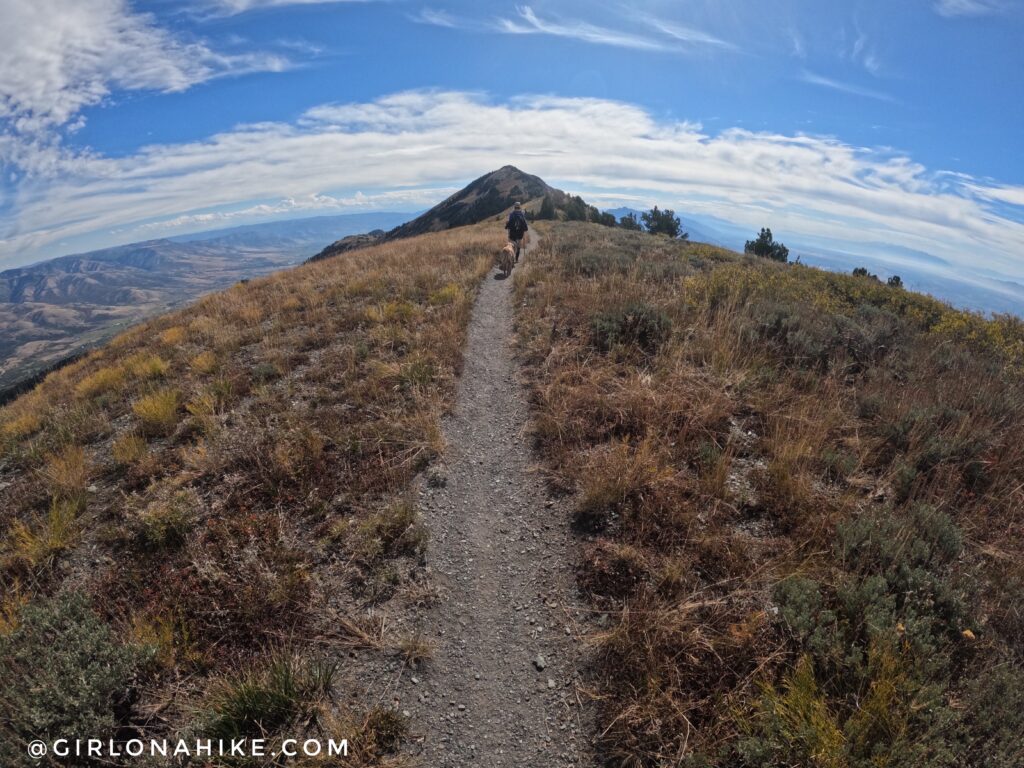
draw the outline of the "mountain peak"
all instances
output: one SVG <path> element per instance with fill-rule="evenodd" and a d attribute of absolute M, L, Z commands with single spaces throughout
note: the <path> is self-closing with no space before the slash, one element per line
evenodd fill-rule
<path fill-rule="evenodd" d="M 394 229 L 372 242 L 384 242 L 481 222 L 504 212 L 516 202 L 522 203 L 527 210 L 539 210 L 544 197 L 550 197 L 556 207 L 562 207 L 568 200 L 566 193 L 551 187 L 538 176 L 528 174 L 512 165 L 506 165 L 476 179 L 458 192 L 417 218 Z M 312 259 L 318 261 L 368 244 L 366 237 L 338 240 Z"/>

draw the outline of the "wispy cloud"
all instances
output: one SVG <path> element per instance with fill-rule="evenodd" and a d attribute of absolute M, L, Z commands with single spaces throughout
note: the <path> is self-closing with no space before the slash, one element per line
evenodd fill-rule
<path fill-rule="evenodd" d="M 987 199 L 1001 202 L 1021 208 L 1020 214 L 1024 216 L 1024 186 L 999 186 L 999 185 L 987 187 L 971 185 L 973 192 L 979 196 Z"/>
<path fill-rule="evenodd" d="M 898 101 L 892 96 L 883 92 L 830 78 L 805 70 L 801 73 L 800 80 L 807 83 L 852 95 L 894 103 Z"/>
<path fill-rule="evenodd" d="M 443 10 L 439 10 L 425 7 L 420 9 L 415 13 L 409 15 L 408 18 L 417 23 L 449 28 L 458 28 L 467 26 L 465 20 L 456 18 L 449 13 Z"/>
<path fill-rule="evenodd" d="M 655 35 L 635 33 L 597 25 L 582 20 L 541 16 L 529 6 L 518 6 L 514 17 L 500 17 L 487 20 L 479 20 L 455 15 L 443 10 L 423 8 L 408 17 L 414 22 L 442 27 L 493 33 L 520 35 L 538 34 L 564 38 L 586 43 L 645 51 L 681 53 L 698 46 L 732 49 L 736 46 L 704 31 L 647 15 L 631 15 L 633 19 L 659 34 Z"/>
<path fill-rule="evenodd" d="M 205 224 L 195 217 L 226 216 L 234 222 L 322 206 L 337 210 L 400 206 L 388 193 L 415 195 L 460 185 L 474 175 L 510 162 L 584 196 L 634 196 L 686 211 L 723 215 L 752 230 L 767 224 L 793 239 L 841 241 L 849 253 L 883 242 L 927 252 L 970 270 L 980 264 L 1019 279 L 1024 277 L 1020 254 L 1024 225 L 1006 213 L 1006 205 L 1024 199 L 1024 188 L 934 172 L 902 155 L 850 145 L 832 138 L 728 129 L 714 134 L 692 124 L 658 119 L 638 106 L 608 100 L 526 95 L 503 103 L 463 92 L 402 92 L 373 101 L 319 106 L 295 122 L 242 126 L 199 142 L 151 146 L 123 158 L 71 154 L 40 146 L 19 156 L 17 191 L 0 217 L 0 263 L 11 265 L 70 250 L 107 245 L 127 239 L 121 232 L 144 226 L 147 237 Z M 324 157 L 344 158 L 338 163 L 324 163 Z"/>
<path fill-rule="evenodd" d="M 685 44 L 694 45 L 710 46 L 734 49 L 734 45 L 702 30 L 651 16 L 641 16 L 640 18 L 648 25 L 670 38 Z"/>
<path fill-rule="evenodd" d="M 980 16 L 1001 12 L 1006 9 L 1006 0 L 935 0 L 934 9 L 940 15 L 945 17 Z"/>
<path fill-rule="evenodd" d="M 255 10 L 303 5 L 317 5 L 347 2 L 370 2 L 374 0 L 199 0 L 194 7 L 201 12 L 216 16 L 230 16 Z"/>
<path fill-rule="evenodd" d="M 802 36 L 799 31 L 793 28 L 789 28 L 788 33 L 790 39 L 791 51 L 792 55 L 803 60 L 807 57 L 806 47 Z"/>
<path fill-rule="evenodd" d="M 857 33 L 849 53 L 849 59 L 860 65 L 871 74 L 878 75 L 881 68 L 881 62 L 877 53 L 870 45 L 868 36 L 863 30 L 858 27 L 856 31 Z"/>
<path fill-rule="evenodd" d="M 132 11 L 126 0 L 3 0 L 3 22 L 0 29 L 0 125 L 21 135 L 34 135 L 76 122 L 82 109 L 104 102 L 115 90 L 149 90 L 177 93 L 214 78 L 259 71 L 282 71 L 290 66 L 289 60 L 281 55 L 259 52 L 232 54 L 217 51 L 205 42 L 185 39 L 160 26 L 152 15 Z"/>
<path fill-rule="evenodd" d="M 408 208 L 419 208 L 432 205 L 458 191 L 459 187 L 429 187 L 410 190 L 398 190 L 369 195 L 358 191 L 351 196 L 341 197 L 315 193 L 298 197 L 289 197 L 274 203 L 263 203 L 239 209 L 180 215 L 174 218 L 141 224 L 129 228 L 116 230 L 117 234 L 144 236 L 155 231 L 165 236 L 175 230 L 196 231 L 231 224 L 240 220 L 262 219 L 284 215 L 322 213 L 326 211 L 340 211 L 351 212 L 363 209 Z"/>
<path fill-rule="evenodd" d="M 669 46 L 663 41 L 651 37 L 633 34 L 595 25 L 588 22 L 575 20 L 544 19 L 537 15 L 530 6 L 517 7 L 518 18 L 513 19 L 501 18 L 496 21 L 496 26 L 499 31 L 511 34 L 541 34 L 573 39 L 584 42 L 602 45 L 652 51 L 662 51 L 669 50 Z"/>

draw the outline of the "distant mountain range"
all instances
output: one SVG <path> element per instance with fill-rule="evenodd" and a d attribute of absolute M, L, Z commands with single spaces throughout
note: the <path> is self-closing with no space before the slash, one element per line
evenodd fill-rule
<path fill-rule="evenodd" d="M 262 275 L 303 261 L 342 235 L 372 228 L 395 227 L 415 214 L 388 212 L 304 218 L 230 228 L 137 243 L 64 257 L 0 272 L 0 394 L 145 317 L 247 278 Z"/>

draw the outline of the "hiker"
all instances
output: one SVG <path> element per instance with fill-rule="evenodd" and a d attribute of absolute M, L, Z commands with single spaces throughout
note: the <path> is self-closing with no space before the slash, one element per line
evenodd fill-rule
<path fill-rule="evenodd" d="M 505 225 L 505 229 L 509 232 L 509 240 L 513 243 L 515 250 L 515 259 L 518 263 L 523 238 L 529 229 L 528 223 L 520 202 L 515 202 L 513 209 Z"/>

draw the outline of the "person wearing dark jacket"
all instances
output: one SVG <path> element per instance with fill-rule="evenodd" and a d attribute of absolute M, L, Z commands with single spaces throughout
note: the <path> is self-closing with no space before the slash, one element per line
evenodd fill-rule
<path fill-rule="evenodd" d="M 505 227 L 509 234 L 509 239 L 514 245 L 516 257 L 518 263 L 520 251 L 524 237 L 529 228 L 527 220 L 522 208 L 521 203 L 516 202 L 513 209 L 508 218 Z"/>

